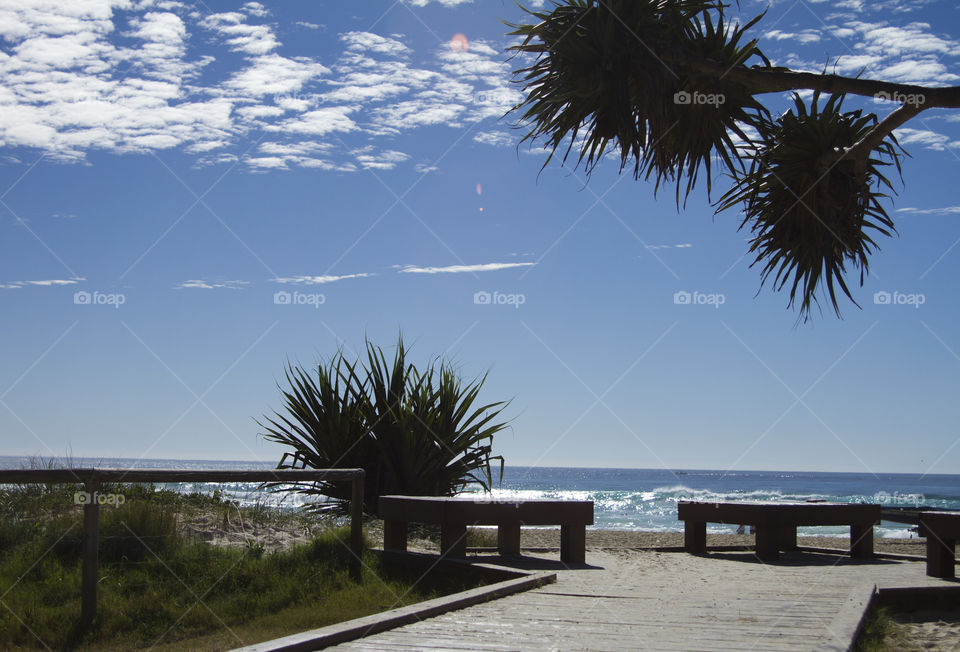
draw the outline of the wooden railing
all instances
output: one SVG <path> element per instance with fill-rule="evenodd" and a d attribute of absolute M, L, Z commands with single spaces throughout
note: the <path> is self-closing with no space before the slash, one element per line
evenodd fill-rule
<path fill-rule="evenodd" d="M 363 469 L 259 470 L 202 470 L 65 468 L 53 469 L 0 470 L 0 484 L 59 483 L 83 483 L 85 492 L 83 527 L 81 599 L 81 627 L 86 628 L 92 623 L 96 614 L 99 534 L 99 503 L 97 496 L 102 483 L 258 482 L 307 482 L 352 483 L 350 507 L 351 521 L 350 547 L 354 557 L 353 565 L 358 572 L 363 548 L 362 522 L 364 473 Z"/>

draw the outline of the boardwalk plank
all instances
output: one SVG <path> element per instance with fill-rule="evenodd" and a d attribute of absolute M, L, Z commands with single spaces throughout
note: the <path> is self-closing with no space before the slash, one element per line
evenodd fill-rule
<path fill-rule="evenodd" d="M 588 551 L 588 561 L 594 569 L 558 570 L 558 583 L 435 617 L 337 647 L 346 650 L 529 650 L 552 649 L 589 650 L 811 650 L 823 645 L 841 645 L 845 632 L 833 631 L 842 623 L 850 623 L 837 614 L 851 609 L 850 594 L 866 580 L 877 584 L 903 586 L 933 585 L 943 581 L 925 577 L 923 562 L 854 562 L 848 559 L 802 552 L 784 554 L 782 563 L 767 565 L 756 563 L 749 554 L 694 555 L 635 551 Z M 557 558 L 549 553 L 537 557 Z"/>

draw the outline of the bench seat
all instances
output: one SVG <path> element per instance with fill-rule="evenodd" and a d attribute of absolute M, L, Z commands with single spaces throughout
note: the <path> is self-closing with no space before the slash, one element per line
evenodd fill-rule
<path fill-rule="evenodd" d="M 926 572 L 928 576 L 944 578 L 955 578 L 955 553 L 956 543 L 960 536 L 960 512 L 920 512 L 918 535 L 927 539 Z"/>
<path fill-rule="evenodd" d="M 841 525 L 850 526 L 850 553 L 853 557 L 868 558 L 873 556 L 873 526 L 881 521 L 881 506 L 871 504 L 735 502 L 723 503 L 680 501 L 678 505 L 678 520 L 685 521 L 685 547 L 688 552 L 701 553 L 706 552 L 706 522 L 753 526 L 756 531 L 756 554 L 762 560 L 773 560 L 779 558 L 779 551 L 796 549 L 796 527 L 801 526 L 820 526 Z"/>
<path fill-rule="evenodd" d="M 585 526 L 593 524 L 593 501 L 526 500 L 512 501 L 482 498 L 399 496 L 381 496 L 378 503 L 378 516 L 384 520 L 384 549 L 406 550 L 408 523 L 440 524 L 441 528 L 441 554 L 453 557 L 464 557 L 466 552 L 466 527 L 474 525 L 496 525 L 498 529 L 498 549 L 501 554 L 520 554 L 520 526 L 560 525 L 561 529 L 561 559 L 566 563 L 585 564 Z"/>

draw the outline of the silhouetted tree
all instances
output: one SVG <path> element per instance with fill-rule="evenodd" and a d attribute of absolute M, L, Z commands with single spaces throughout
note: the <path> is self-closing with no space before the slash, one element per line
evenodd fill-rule
<path fill-rule="evenodd" d="M 514 108 L 527 131 L 523 141 L 543 139 L 552 159 L 559 149 L 565 162 L 572 150 L 589 173 L 611 146 L 619 155 L 622 170 L 631 169 L 634 177 L 675 182 L 677 205 L 691 193 L 703 168 L 710 194 L 712 162 L 732 178 L 732 185 L 714 204 L 717 212 L 740 206 L 745 213 L 740 228 L 750 227 L 753 264 L 761 266 L 761 283 L 771 280 L 776 291 L 788 286 L 791 308 L 799 298 L 800 317 L 807 320 L 822 286 L 836 315 L 840 315 L 837 288 L 856 305 L 845 277 L 849 266 L 859 272 L 862 285 L 870 254 L 878 247 L 872 236 L 896 232 L 882 201 L 892 187 L 882 168 L 893 165 L 899 174 L 902 150 L 892 132 L 925 109 L 936 107 L 960 108 L 960 87 L 925 87 L 825 74 L 798 72 L 773 65 L 746 33 L 761 20 L 763 14 L 740 26 L 727 19 L 722 2 L 693 0 L 567 0 L 548 11 L 527 11 L 536 22 L 511 26 L 523 42 L 510 50 L 537 57 L 529 66 L 515 70 L 515 81 L 523 86 L 526 99 Z M 873 113 L 842 109 L 845 94 L 890 100 L 900 105 L 881 120 Z M 809 102 L 794 92 L 794 107 L 774 118 L 757 96 L 799 90 L 814 90 Z"/>

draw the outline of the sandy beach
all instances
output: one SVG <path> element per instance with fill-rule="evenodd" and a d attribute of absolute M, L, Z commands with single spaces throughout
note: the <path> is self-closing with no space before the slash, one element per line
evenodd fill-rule
<path fill-rule="evenodd" d="M 651 549 L 683 547 L 684 532 L 658 532 L 588 529 L 586 533 L 586 544 L 588 549 Z M 521 538 L 521 547 L 529 549 L 560 548 L 560 528 L 523 528 Z M 925 556 L 925 539 L 920 538 L 908 539 L 876 538 L 874 547 L 877 552 Z M 750 547 L 754 545 L 754 536 L 749 534 L 708 534 L 707 546 L 741 546 Z M 839 549 L 848 549 L 849 540 L 841 537 L 798 537 L 799 546 Z M 409 542 L 410 548 L 428 551 L 437 549 L 436 542 L 423 538 L 419 538 L 411 531 Z M 370 521 L 364 525 L 370 537 L 377 545 L 382 545 L 382 522 Z M 487 531 L 491 540 L 495 540 L 496 527 L 478 527 L 477 530 Z"/>

